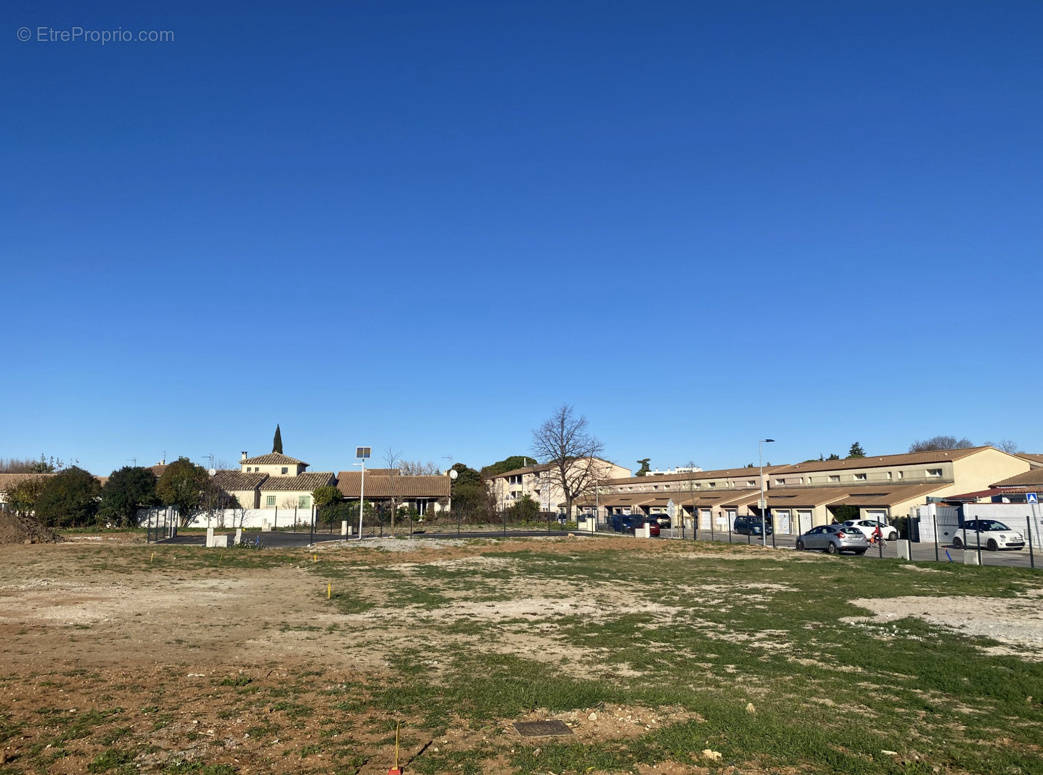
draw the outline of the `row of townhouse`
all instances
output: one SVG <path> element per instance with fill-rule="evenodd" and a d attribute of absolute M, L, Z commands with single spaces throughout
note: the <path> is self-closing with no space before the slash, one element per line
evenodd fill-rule
<path fill-rule="evenodd" d="M 1043 466 L 1043 456 L 1012 455 L 989 446 L 971 448 L 764 466 L 765 517 L 771 516 L 779 533 L 798 533 L 836 519 L 856 517 L 888 520 L 909 515 L 919 505 L 991 486 Z M 761 516 L 761 469 L 747 467 L 638 477 L 608 461 L 595 461 L 611 475 L 600 477 L 596 486 L 576 504 L 577 513 L 594 514 L 602 521 L 615 512 L 647 515 L 670 512 L 703 530 L 727 530 L 737 516 Z M 498 503 L 509 505 L 519 496 L 548 492 L 549 465 L 543 465 L 507 472 L 489 481 Z M 561 493 L 550 486 L 551 497 Z"/>

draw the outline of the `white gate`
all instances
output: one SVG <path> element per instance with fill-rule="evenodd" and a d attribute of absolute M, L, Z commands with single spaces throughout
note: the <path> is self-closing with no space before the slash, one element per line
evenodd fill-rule
<path fill-rule="evenodd" d="M 811 510 L 797 509 L 797 526 L 798 534 L 802 534 L 811 529 L 813 520 L 813 511 Z"/>

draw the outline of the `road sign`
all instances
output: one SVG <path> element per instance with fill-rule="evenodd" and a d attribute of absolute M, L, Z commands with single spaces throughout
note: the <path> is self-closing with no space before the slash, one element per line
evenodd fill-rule
<path fill-rule="evenodd" d="M 1038 493 L 1026 493 L 1026 503 L 1038 503 Z"/>

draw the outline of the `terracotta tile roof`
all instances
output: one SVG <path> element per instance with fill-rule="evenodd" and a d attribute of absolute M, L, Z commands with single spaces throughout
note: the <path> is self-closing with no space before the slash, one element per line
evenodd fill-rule
<path fill-rule="evenodd" d="M 601 484 L 607 486 L 634 484 L 650 484 L 659 482 L 694 481 L 724 479 L 757 478 L 760 469 L 743 467 L 737 468 L 648 476 L 621 478 L 603 480 Z M 764 470 L 765 474 L 778 471 L 787 467 L 786 465 L 777 465 L 771 466 L 765 465 Z"/>
<path fill-rule="evenodd" d="M 367 469 L 364 488 L 364 497 L 383 498 L 399 497 L 404 498 L 422 497 L 427 498 L 446 498 L 450 496 L 450 478 L 445 475 L 428 475 L 412 476 L 396 474 L 392 475 L 372 475 Z M 341 471 L 337 477 L 337 487 L 346 498 L 358 498 L 360 494 L 361 471 Z"/>
<path fill-rule="evenodd" d="M 303 473 L 296 476 L 270 476 L 260 484 L 259 488 L 261 492 L 280 491 L 302 491 L 311 492 L 320 487 L 335 484 L 335 479 L 332 472 L 314 472 L 310 473 Z"/>
<path fill-rule="evenodd" d="M 934 484 L 879 486 L 818 487 L 771 489 L 766 493 L 769 508 L 810 507 L 825 505 L 878 506 L 889 506 L 913 499 L 924 498 L 931 493 L 950 485 L 942 483 Z"/>
<path fill-rule="evenodd" d="M 263 473 L 244 473 L 237 470 L 220 470 L 211 478 L 215 484 L 227 492 L 257 489 L 270 475 Z"/>
<path fill-rule="evenodd" d="M 772 474 L 780 474 L 880 467 L 937 463 L 956 460 L 993 448 L 985 446 L 962 449 L 945 450 L 843 459 L 839 460 L 807 461 L 774 469 Z"/>
<path fill-rule="evenodd" d="M 156 477 L 158 479 L 160 478 L 168 467 L 168 464 L 155 464 L 157 465 L 150 466 L 148 470 L 150 470 Z"/>
<path fill-rule="evenodd" d="M 44 478 L 48 478 L 55 475 L 50 473 L 0 473 L 0 492 L 4 492 L 9 488 L 15 486 L 21 482 L 29 479 Z"/>
<path fill-rule="evenodd" d="M 303 461 L 278 453 L 271 453 L 250 458 L 239 461 L 242 464 L 279 465 L 309 465 Z"/>
<path fill-rule="evenodd" d="M 544 464 L 538 464 L 510 470 L 488 477 L 491 479 L 495 479 L 532 473 L 537 473 L 551 469 L 553 465 L 549 463 Z"/>
<path fill-rule="evenodd" d="M 831 505 L 846 505 L 866 507 L 885 506 L 892 506 L 913 499 L 924 499 L 931 493 L 948 486 L 943 484 L 924 484 L 922 485 L 911 485 L 888 488 L 865 486 L 858 489 L 850 489 L 850 495 Z M 773 493 L 780 492 L 776 489 Z"/>
<path fill-rule="evenodd" d="M 1024 486 L 1038 486 L 1043 488 L 1043 468 L 1035 468 L 1025 472 L 1021 473 L 991 484 L 991 487 L 996 488 Z"/>
<path fill-rule="evenodd" d="M 940 499 L 945 502 L 972 502 L 985 497 L 1002 497 L 1018 495 L 1024 495 L 1031 492 L 1038 493 L 1041 488 L 1036 486 L 1023 486 L 1019 487 L 1014 486 L 998 488 L 994 487 L 987 489 L 973 492 L 944 496 Z"/>
<path fill-rule="evenodd" d="M 1016 456 L 1029 461 L 1034 466 L 1043 466 L 1043 454 L 1017 453 Z"/>

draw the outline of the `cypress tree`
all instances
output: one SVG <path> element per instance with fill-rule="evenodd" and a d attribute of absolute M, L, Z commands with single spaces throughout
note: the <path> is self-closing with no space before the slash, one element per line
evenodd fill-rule
<path fill-rule="evenodd" d="M 273 447 L 272 452 L 283 454 L 283 447 L 281 435 L 281 431 L 279 425 L 277 424 L 273 440 Z"/>

